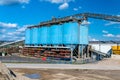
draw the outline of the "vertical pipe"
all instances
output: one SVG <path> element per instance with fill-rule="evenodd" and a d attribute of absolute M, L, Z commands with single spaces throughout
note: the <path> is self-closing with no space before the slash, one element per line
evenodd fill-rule
<path fill-rule="evenodd" d="M 71 46 L 71 64 L 73 61 L 73 50 Z"/>
<path fill-rule="evenodd" d="M 79 40 L 78 44 L 79 42 L 78 47 L 78 57 L 80 60 L 80 26 L 81 22 L 79 20 L 78 25 L 78 42 Z"/>
<path fill-rule="evenodd" d="M 89 53 L 90 55 L 89 50 L 89 44 L 87 47 L 87 58 L 89 58 Z"/>
<path fill-rule="evenodd" d="M 78 57 L 80 60 L 80 45 L 79 43 L 78 52 Z"/>
<path fill-rule="evenodd" d="M 81 48 L 82 52 L 81 53 L 82 61 L 84 59 L 83 50 L 83 45 L 82 43 Z"/>

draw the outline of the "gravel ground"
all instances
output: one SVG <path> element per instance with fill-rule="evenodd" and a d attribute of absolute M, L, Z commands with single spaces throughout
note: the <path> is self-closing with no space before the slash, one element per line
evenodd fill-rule
<path fill-rule="evenodd" d="M 114 55 L 110 58 L 107 58 L 102 60 L 98 62 L 86 64 L 35 64 L 31 63 L 33 64 L 23 63 L 19 63 L 21 64 L 15 63 L 6 63 L 6 66 L 10 68 L 24 68 L 37 69 L 41 68 L 44 69 L 89 69 L 104 70 L 120 70 L 120 55 Z"/>
<path fill-rule="evenodd" d="M 37 74 L 40 75 L 40 78 L 35 80 L 120 80 L 120 56 L 115 56 L 117 55 L 113 56 L 112 57 L 112 58 L 102 60 L 102 61 L 96 63 L 84 64 L 78 65 L 80 64 L 17 64 L 19 63 L 14 64 L 10 64 L 6 63 L 7 66 L 17 74 L 17 79 L 15 80 L 31 80 L 29 79 L 24 77 L 25 74 L 29 74 L 29 75 L 33 74 Z M 4 75 L 0 75 L 0 80 L 5 80 L 3 76 Z M 21 76 L 22 75 L 24 76 Z"/>
<path fill-rule="evenodd" d="M 68 70 L 64 69 L 12 69 L 12 70 L 22 74 L 24 75 L 25 74 L 38 74 L 42 77 L 38 80 L 120 80 L 120 70 L 89 70 L 85 69 L 87 70 L 83 69 L 85 70 L 77 69 L 69 69 L 71 70 L 67 69 Z"/>
<path fill-rule="evenodd" d="M 83 64 L 10 64 L 6 63 L 6 65 L 14 71 L 15 71 L 23 75 L 28 74 L 38 74 L 42 77 L 38 80 L 120 80 L 120 55 L 113 55 L 111 58 L 105 59 L 101 61 L 95 63 Z"/>

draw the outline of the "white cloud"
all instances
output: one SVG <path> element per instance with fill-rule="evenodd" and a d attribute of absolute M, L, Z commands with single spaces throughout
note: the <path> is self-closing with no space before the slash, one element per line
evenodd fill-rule
<path fill-rule="evenodd" d="M 5 30 L 4 28 L 2 29 L 0 30 L 4 32 L 6 33 L 0 33 L 1 35 L 0 41 L 1 40 L 6 40 L 10 41 L 23 40 L 25 36 L 25 29 L 29 26 L 33 26 L 31 25 L 23 25 L 22 27 L 18 26 L 17 26 L 16 30 L 12 31 L 11 30 L 10 31 L 11 27 L 7 33 L 6 28 Z M 5 31 L 6 31 L 6 32 L 5 32 Z"/>
<path fill-rule="evenodd" d="M 82 8 L 80 5 L 78 8 L 73 8 L 74 11 L 78 11 L 79 9 L 83 9 Z"/>
<path fill-rule="evenodd" d="M 120 24 L 120 22 L 108 22 L 110 23 L 106 23 L 105 26 L 115 25 L 116 24 Z"/>
<path fill-rule="evenodd" d="M 89 41 L 100 41 L 94 38 Z"/>
<path fill-rule="evenodd" d="M 60 11 L 61 10 L 66 9 L 70 6 L 69 5 L 68 3 L 63 3 L 63 4 L 59 6 Z"/>
<path fill-rule="evenodd" d="M 40 2 L 47 2 L 59 4 L 59 3 L 63 3 L 65 1 L 63 0 L 40 0 Z"/>
<path fill-rule="evenodd" d="M 42 2 L 48 2 L 58 4 L 63 3 L 74 2 L 76 0 L 39 0 Z"/>
<path fill-rule="evenodd" d="M 78 11 L 78 8 L 73 8 L 74 11 Z"/>
<path fill-rule="evenodd" d="M 74 2 L 76 0 L 40 0 L 40 2 L 48 2 L 56 4 L 60 4 L 58 8 L 59 8 L 59 10 L 67 9 L 69 6 L 69 2 Z"/>
<path fill-rule="evenodd" d="M 9 5 L 22 4 L 28 4 L 30 0 L 0 0 L 0 5 Z"/>
<path fill-rule="evenodd" d="M 105 30 L 101 31 L 106 34 L 107 33 L 109 32 Z"/>
<path fill-rule="evenodd" d="M 1 31 L 2 33 L 6 32 L 6 29 L 2 29 Z"/>
<path fill-rule="evenodd" d="M 114 40 L 120 40 L 120 34 L 116 35 L 108 33 L 109 34 L 102 35 L 105 36 L 103 37 L 114 38 Z"/>
<path fill-rule="evenodd" d="M 109 34 L 105 34 L 102 36 L 109 37 L 116 37 L 112 34 L 108 33 Z"/>
<path fill-rule="evenodd" d="M 4 40 L 11 41 L 21 40 L 22 39 L 23 40 L 25 36 L 25 29 L 29 26 L 33 26 L 31 25 L 27 25 L 19 26 L 18 24 L 14 23 L 10 23 L 0 22 L 0 36 L 1 36 L 0 40 Z"/>
<path fill-rule="evenodd" d="M 21 40 L 25 40 L 25 37 L 21 37 Z"/>
<path fill-rule="evenodd" d="M 17 28 L 17 24 L 15 23 L 10 23 L 0 22 L 0 27 L 5 28 Z"/>
<path fill-rule="evenodd" d="M 117 39 L 120 38 L 120 34 L 114 35 L 116 34 L 109 33 L 109 32 L 105 30 L 101 31 L 105 34 L 102 35 L 105 37 Z"/>
<path fill-rule="evenodd" d="M 9 32 L 8 35 L 23 35 L 25 31 L 28 26 L 32 26 L 30 25 L 24 25 L 24 26 L 19 28 L 14 32 Z"/>
<path fill-rule="evenodd" d="M 13 35 L 13 32 L 8 32 L 7 34 L 9 35 Z"/>
<path fill-rule="evenodd" d="M 16 36 L 22 34 L 23 34 L 23 33 L 15 31 L 16 32 L 12 32 L 6 33 L 10 36 Z"/>
<path fill-rule="evenodd" d="M 120 35 L 116 35 L 117 38 L 120 38 Z"/>
<path fill-rule="evenodd" d="M 2 34 L 1 38 L 5 38 L 7 36 L 3 35 Z"/>
<path fill-rule="evenodd" d="M 21 3 L 25 3 L 28 4 L 30 0 L 17 0 Z"/>
<path fill-rule="evenodd" d="M 120 15 L 116 15 L 119 17 L 120 17 Z"/>
<path fill-rule="evenodd" d="M 52 3 L 63 3 L 63 0 L 48 0 Z"/>
<path fill-rule="evenodd" d="M 93 39 L 90 35 L 88 38 L 89 38 L 89 41 L 100 41 L 98 39 L 94 38 Z"/>
<path fill-rule="evenodd" d="M 12 41 L 23 40 L 25 38 L 23 37 L 16 36 L 10 35 L 2 35 L 0 39 L 1 40 Z"/>

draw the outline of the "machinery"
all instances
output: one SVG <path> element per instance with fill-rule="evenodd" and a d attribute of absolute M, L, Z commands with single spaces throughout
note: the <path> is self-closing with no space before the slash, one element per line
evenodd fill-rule
<path fill-rule="evenodd" d="M 93 58 L 98 60 L 106 56 L 107 56 L 107 54 L 93 50 L 88 44 L 88 28 L 89 24 L 87 22 L 88 18 L 92 18 L 106 20 L 111 21 L 120 22 L 120 17 L 111 15 L 100 14 L 88 13 L 80 13 L 82 14 L 77 14 L 61 18 L 53 18 L 52 20 L 48 21 L 41 22 L 39 25 L 31 26 L 26 29 L 25 48 L 24 46 L 23 54 L 25 55 L 29 55 L 38 57 L 45 56 L 43 57 L 58 59 L 63 60 L 68 60 L 73 61 L 71 60 L 89 59 Z M 95 55 L 95 57 L 92 56 Z"/>
<path fill-rule="evenodd" d="M 120 55 L 120 47 L 119 42 L 111 41 L 116 44 L 116 46 L 112 46 L 112 53 L 115 54 L 116 54 Z"/>
<path fill-rule="evenodd" d="M 119 54 L 120 56 L 120 46 L 112 46 L 113 55 L 114 54 Z"/>

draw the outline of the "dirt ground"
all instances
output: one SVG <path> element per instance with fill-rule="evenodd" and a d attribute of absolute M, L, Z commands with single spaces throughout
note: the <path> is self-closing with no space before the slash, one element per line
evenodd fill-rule
<path fill-rule="evenodd" d="M 88 66 L 95 65 L 91 67 L 93 67 L 97 65 L 98 68 L 97 69 L 63 69 L 65 68 L 61 69 L 44 69 L 46 68 L 42 69 L 44 68 L 38 69 L 25 69 L 13 68 L 12 70 L 17 72 L 23 75 L 26 74 L 38 74 L 42 77 L 38 80 L 120 80 L 120 69 L 116 69 L 115 66 L 118 66 L 119 68 L 120 64 L 120 55 L 113 55 L 111 58 L 105 59 L 96 63 L 86 64 L 82 64 L 84 65 L 90 67 Z M 104 66 L 108 66 L 104 68 L 108 68 L 110 67 L 114 68 L 114 70 L 104 69 L 103 70 L 99 69 L 100 68 Z"/>
<path fill-rule="evenodd" d="M 86 70 L 88 69 L 84 70 L 81 70 L 77 69 L 73 70 L 69 69 L 71 70 L 56 69 L 11 69 L 14 71 L 18 72 L 22 74 L 33 74 L 37 73 L 35 74 L 40 74 L 41 78 L 38 80 L 120 80 L 120 70 Z"/>

